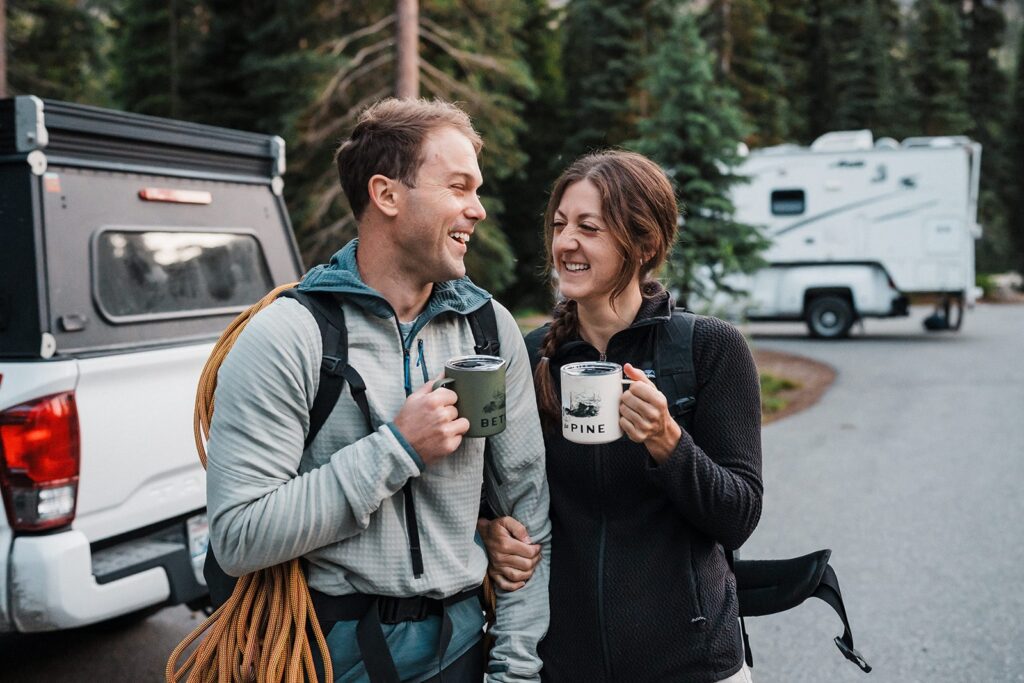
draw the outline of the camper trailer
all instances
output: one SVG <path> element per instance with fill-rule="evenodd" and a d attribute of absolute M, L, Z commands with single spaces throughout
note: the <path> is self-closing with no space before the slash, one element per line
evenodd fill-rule
<path fill-rule="evenodd" d="M 804 321 L 813 337 L 845 338 L 854 323 L 865 317 L 908 316 L 910 295 L 927 295 L 936 302 L 936 312 L 924 321 L 928 330 L 957 330 L 962 322 L 964 307 L 973 305 L 975 295 L 974 242 L 982 233 L 976 222 L 981 146 L 965 137 L 913 137 L 898 143 L 889 137 L 874 141 L 870 130 L 828 133 L 808 147 L 785 145 L 751 152 L 737 172 L 750 180 L 734 187 L 733 198 L 738 220 L 761 227 L 773 243 L 765 255 L 768 265 L 744 282 L 735 284 L 749 292 L 746 313 L 749 320 Z"/>

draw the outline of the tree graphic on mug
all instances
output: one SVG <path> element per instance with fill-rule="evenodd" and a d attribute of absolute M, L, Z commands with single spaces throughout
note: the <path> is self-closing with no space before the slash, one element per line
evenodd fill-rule
<path fill-rule="evenodd" d="M 483 412 L 489 414 L 498 411 L 504 410 L 506 405 L 506 397 L 504 391 L 498 390 L 493 393 L 492 400 L 483 406 Z"/>
<path fill-rule="evenodd" d="M 599 394 L 595 392 L 590 393 L 584 392 L 570 392 L 569 407 L 563 407 L 563 412 L 567 415 L 580 418 L 585 417 L 594 417 L 598 415 L 601 402 L 601 398 Z"/>

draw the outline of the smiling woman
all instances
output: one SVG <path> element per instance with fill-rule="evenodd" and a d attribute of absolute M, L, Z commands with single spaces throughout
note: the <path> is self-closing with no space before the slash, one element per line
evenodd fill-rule
<path fill-rule="evenodd" d="M 749 682 L 739 628 L 735 578 L 725 554 L 745 541 L 760 517 L 762 491 L 758 376 L 743 336 L 725 321 L 675 311 L 668 292 L 654 278 L 676 237 L 678 212 L 673 187 L 660 166 L 639 154 L 612 150 L 580 158 L 555 183 L 546 214 L 548 262 L 562 296 L 551 322 L 526 336 L 544 430 L 547 475 L 551 493 L 552 552 L 549 575 L 551 622 L 541 648 L 543 681 L 611 680 L 617 678 L 639 681 L 691 680 Z M 593 398 L 561 386 L 563 367 L 600 360 L 620 364 L 631 383 L 618 402 L 619 425 L 625 437 L 611 443 L 581 444 L 562 437 L 563 410 L 577 416 L 595 411 Z M 517 590 L 529 581 L 539 555 L 516 520 L 504 518 L 479 525 L 491 558 L 490 577 L 500 589 Z M 695 391 L 686 404 L 669 403 L 659 384 L 672 380 L 672 367 L 684 353 L 692 357 Z M 679 317 L 692 324 L 692 345 L 674 335 Z"/>

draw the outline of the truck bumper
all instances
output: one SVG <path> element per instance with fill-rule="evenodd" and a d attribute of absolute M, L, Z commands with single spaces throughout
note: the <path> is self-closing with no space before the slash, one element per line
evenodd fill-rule
<path fill-rule="evenodd" d="M 905 316 L 909 316 L 909 311 L 910 301 L 908 296 L 901 294 L 895 297 L 894 297 L 892 301 L 890 315 L 894 317 Z"/>
<path fill-rule="evenodd" d="M 112 544 L 94 553 L 86 536 L 75 530 L 41 536 L 16 537 L 12 546 L 10 558 L 10 621 L 15 630 L 22 632 L 41 632 L 82 626 L 161 604 L 176 604 L 196 599 L 205 594 L 206 588 L 197 581 L 191 555 L 184 538 L 183 522 L 178 520 L 173 527 L 167 527 L 147 536 Z"/>

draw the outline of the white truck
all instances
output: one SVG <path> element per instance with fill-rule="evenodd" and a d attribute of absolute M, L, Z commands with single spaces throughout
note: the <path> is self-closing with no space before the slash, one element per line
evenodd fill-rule
<path fill-rule="evenodd" d="M 787 145 L 752 151 L 736 172 L 750 180 L 733 188 L 737 220 L 760 227 L 773 243 L 765 255 L 768 265 L 750 277 L 734 279 L 730 284 L 749 293 L 745 314 L 749 320 L 803 321 L 815 338 L 842 338 L 859 318 L 908 315 L 909 295 L 929 295 L 937 301 L 936 312 L 924 321 L 927 330 L 959 329 L 965 306 L 975 304 L 974 241 L 982 235 L 977 216 L 981 146 L 965 137 L 914 137 L 898 143 L 889 137 L 874 141 L 870 130 L 833 132 L 818 138 L 809 148 Z"/>
<path fill-rule="evenodd" d="M 278 284 L 298 279 L 302 267 L 282 198 L 285 145 L 279 138 L 25 97 L 0 100 L 0 484 L 5 514 L 0 512 L 0 631 L 37 632 L 75 627 L 158 606 L 202 601 L 207 592 L 201 570 L 206 548 L 205 474 L 198 461 L 192 434 L 192 412 L 198 376 L 215 339 L 237 313 Z"/>

